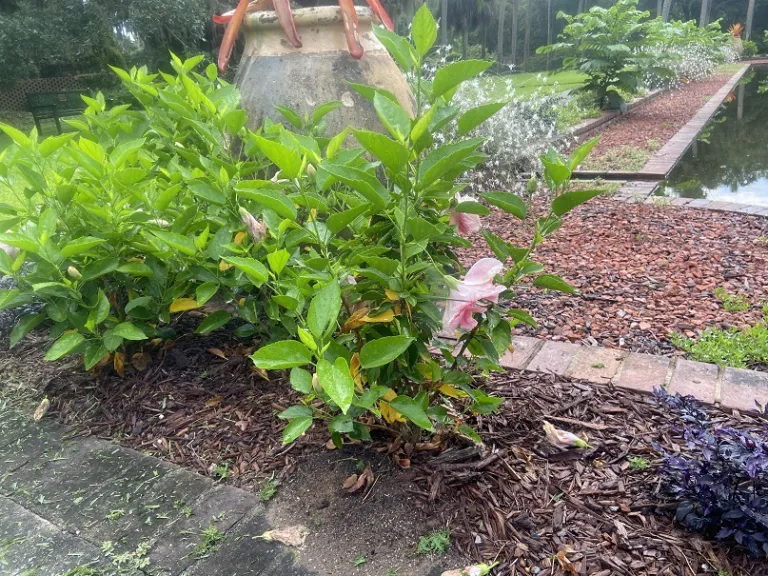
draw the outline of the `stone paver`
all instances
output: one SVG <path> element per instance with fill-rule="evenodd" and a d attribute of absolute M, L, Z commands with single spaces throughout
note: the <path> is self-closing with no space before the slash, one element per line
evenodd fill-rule
<path fill-rule="evenodd" d="M 715 403 L 717 396 L 718 367 L 716 365 L 679 359 L 669 384 L 669 392 L 684 395 L 691 395 L 707 403 Z"/>
<path fill-rule="evenodd" d="M 565 375 L 569 377 L 595 382 L 609 383 L 617 373 L 628 353 L 620 350 L 600 347 L 581 347 L 566 370 Z"/>
<path fill-rule="evenodd" d="M 47 422 L 36 423 L 8 408 L 0 408 L 0 428 L 7 436 L 0 435 L 0 574 L 60 576 L 72 568 L 81 567 L 99 568 L 107 575 L 117 574 L 111 561 L 115 554 L 128 553 L 132 558 L 149 560 L 149 566 L 141 570 L 157 576 L 203 575 L 208 576 L 260 575 L 285 576 L 310 576 L 313 572 L 298 564 L 292 553 L 281 545 L 252 538 L 274 527 L 269 525 L 263 506 L 254 494 L 233 488 L 216 486 L 208 479 L 181 468 L 104 441 L 88 438 L 66 438 L 66 428 Z M 214 526 L 224 537 L 220 549 L 199 551 L 203 530 Z M 128 566 L 119 576 L 141 576 L 137 566 Z M 101 547 L 110 542 L 111 552 L 105 553 Z M 148 551 L 136 555 L 142 547 Z"/>
<path fill-rule="evenodd" d="M 533 371 L 551 373 L 558 375 L 564 375 L 566 370 L 581 346 L 573 344 L 561 342 L 546 341 L 544 345 L 529 363 L 527 369 Z"/>
<path fill-rule="evenodd" d="M 724 407 L 737 409 L 743 411 L 750 411 L 757 409 L 756 401 L 762 407 L 768 406 L 768 373 L 749 370 L 730 368 L 725 369 L 722 383 L 721 396 L 721 402 Z"/>
<path fill-rule="evenodd" d="M 632 353 L 626 359 L 620 373 L 614 382 L 620 387 L 652 393 L 655 388 L 662 388 L 665 384 L 671 361 L 667 357 L 644 354 Z"/>
<path fill-rule="evenodd" d="M 512 345 L 515 352 L 506 352 L 500 360 L 501 365 L 510 368 L 521 369 L 526 367 L 535 354 L 542 347 L 544 342 L 542 340 L 530 337 L 517 336 L 512 339 Z"/>

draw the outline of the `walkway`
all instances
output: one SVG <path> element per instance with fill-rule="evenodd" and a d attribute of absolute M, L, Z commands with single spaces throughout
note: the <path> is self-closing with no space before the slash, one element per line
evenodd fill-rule
<path fill-rule="evenodd" d="M 0 408 L 0 574 L 11 576 L 99 576 L 153 574 L 164 576 L 234 576 L 238 575 L 309 576 L 311 572 L 295 564 L 291 549 L 254 538 L 269 529 L 264 509 L 253 494 L 232 487 L 216 486 L 206 478 L 109 442 L 86 438 L 66 438 L 66 428 L 44 421 L 36 423 L 7 408 Z"/>

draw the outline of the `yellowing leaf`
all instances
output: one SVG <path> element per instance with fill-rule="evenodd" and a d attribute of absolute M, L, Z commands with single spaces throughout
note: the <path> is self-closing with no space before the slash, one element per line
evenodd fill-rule
<path fill-rule="evenodd" d="M 392 409 L 388 402 L 380 401 L 379 406 L 382 416 L 387 423 L 400 422 L 406 422 L 405 418 L 398 412 L 396 410 Z"/>
<path fill-rule="evenodd" d="M 387 323 L 391 322 L 394 318 L 394 311 L 391 309 L 374 316 L 366 315 L 362 318 L 362 321 L 368 323 Z"/>
<path fill-rule="evenodd" d="M 124 369 L 124 354 L 119 352 L 115 352 L 113 360 L 113 365 L 116 372 L 119 376 L 124 377 L 125 374 Z"/>
<path fill-rule="evenodd" d="M 198 308 L 200 307 L 195 299 L 187 298 L 178 298 L 171 303 L 169 310 L 172 313 L 182 312 Z"/>
<path fill-rule="evenodd" d="M 383 400 L 391 401 L 392 400 L 397 397 L 397 393 L 393 390 L 389 389 L 387 393 L 382 396 Z"/>
<path fill-rule="evenodd" d="M 218 267 L 220 272 L 225 272 L 232 268 L 234 266 L 222 260 L 220 262 Z"/>
<path fill-rule="evenodd" d="M 359 354 L 355 352 L 352 357 L 350 363 L 350 373 L 353 378 L 355 383 L 355 387 L 358 391 L 363 392 L 364 390 L 362 385 L 362 381 L 361 366 L 359 358 Z"/>
<path fill-rule="evenodd" d="M 131 359 L 131 363 L 134 368 L 138 371 L 143 371 L 147 369 L 151 362 L 151 357 L 149 354 L 140 352 L 134 354 Z"/>
<path fill-rule="evenodd" d="M 346 333 L 350 331 L 355 330 L 363 326 L 365 323 L 363 319 L 367 316 L 368 310 L 367 308 L 362 308 L 355 311 L 346 321 L 342 329 L 342 333 Z"/>
<path fill-rule="evenodd" d="M 457 399 L 466 397 L 467 395 L 466 393 L 448 384 L 442 384 L 438 389 L 438 391 L 445 395 L 453 398 L 457 398 Z"/>
<path fill-rule="evenodd" d="M 390 301 L 394 302 L 400 299 L 398 293 L 393 290 L 389 289 L 385 289 L 385 294 Z"/>
<path fill-rule="evenodd" d="M 235 236 L 234 240 L 234 244 L 238 245 L 242 244 L 246 236 L 246 232 L 238 232 Z"/>

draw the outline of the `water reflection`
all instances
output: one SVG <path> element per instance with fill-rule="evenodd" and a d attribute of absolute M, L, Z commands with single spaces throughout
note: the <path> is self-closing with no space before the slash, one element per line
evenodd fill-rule
<path fill-rule="evenodd" d="M 702 198 L 768 206 L 768 92 L 761 94 L 759 88 L 762 83 L 768 85 L 768 68 L 756 67 L 745 78 L 745 82 L 739 85 L 730 102 L 723 106 L 716 117 L 702 132 L 697 140 L 660 188 L 659 194 L 689 198 Z"/>

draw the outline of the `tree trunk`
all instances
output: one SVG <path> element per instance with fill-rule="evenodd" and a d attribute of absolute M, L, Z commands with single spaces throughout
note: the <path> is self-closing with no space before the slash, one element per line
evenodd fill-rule
<path fill-rule="evenodd" d="M 524 69 L 526 69 L 529 57 L 531 21 L 531 14 L 534 0 L 527 0 L 526 9 L 526 17 L 524 35 L 524 41 L 523 64 Z"/>
<path fill-rule="evenodd" d="M 468 46 L 469 26 L 468 19 L 465 17 L 462 24 L 462 58 L 466 60 L 468 57 Z"/>
<path fill-rule="evenodd" d="M 497 33 L 497 44 L 496 48 L 497 62 L 500 66 L 503 65 L 504 59 L 504 38 L 505 32 L 504 28 L 505 24 L 506 0 L 500 0 L 499 3 L 498 26 Z M 513 21 L 514 19 L 514 6 L 513 8 Z"/>
<path fill-rule="evenodd" d="M 547 0 L 547 45 L 551 45 L 553 42 L 553 35 L 552 0 Z M 546 70 L 549 71 L 551 58 L 551 53 L 548 52 L 546 62 Z"/>
<path fill-rule="evenodd" d="M 745 40 L 750 40 L 752 32 L 756 0 L 749 0 L 748 10 L 747 14 L 745 36 Z"/>
<path fill-rule="evenodd" d="M 585 0 L 579 0 L 577 12 L 578 14 L 585 12 L 586 5 L 585 4 Z"/>
<path fill-rule="evenodd" d="M 708 18 L 709 6 L 712 0 L 702 0 L 699 21 L 699 26 L 703 28 L 703 27 L 707 26 L 708 22 Z"/>
<path fill-rule="evenodd" d="M 441 37 L 441 41 L 443 46 L 448 46 L 448 0 L 441 0 L 441 16 L 440 21 Z"/>
<path fill-rule="evenodd" d="M 481 24 L 482 28 L 482 59 L 484 60 L 486 59 L 487 45 L 487 30 L 488 26 L 487 24 L 487 20 L 484 18 Z"/>
<path fill-rule="evenodd" d="M 511 55 L 511 64 L 516 67 L 517 63 L 517 54 L 518 32 L 518 10 L 519 0 L 512 0 L 511 10 L 512 8 L 512 25 L 511 48 L 510 57 Z"/>
<path fill-rule="evenodd" d="M 663 6 L 663 0 L 657 0 L 657 5 L 656 16 L 657 18 L 662 16 Z"/>
<path fill-rule="evenodd" d="M 668 22 L 669 21 L 669 17 L 672 0 L 664 0 L 664 2 L 662 12 L 662 17 L 664 22 Z"/>

